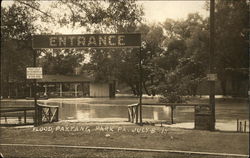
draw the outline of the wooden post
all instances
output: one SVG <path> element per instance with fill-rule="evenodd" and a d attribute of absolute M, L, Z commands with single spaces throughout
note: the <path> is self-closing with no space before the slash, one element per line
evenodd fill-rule
<path fill-rule="evenodd" d="M 38 111 L 37 100 L 36 87 L 37 81 L 35 78 L 33 81 L 33 85 L 34 99 L 35 114 L 35 119 L 34 126 L 38 126 Z M 35 49 L 33 52 L 33 66 L 36 67 L 36 57 L 37 53 Z"/>
<path fill-rule="evenodd" d="M 44 95 L 48 96 L 47 95 L 47 84 L 44 85 L 45 90 Z"/>
<path fill-rule="evenodd" d="M 139 91 L 140 95 L 139 93 L 140 97 L 139 99 L 140 113 L 140 125 L 143 125 L 142 118 L 142 85 L 143 79 L 142 81 L 143 76 L 142 63 L 142 54 L 141 49 L 142 49 L 140 46 L 139 55 L 139 64 L 140 76 Z"/>
<path fill-rule="evenodd" d="M 240 120 L 240 132 L 242 132 L 242 122 Z"/>
<path fill-rule="evenodd" d="M 26 110 L 24 110 L 24 124 L 26 124 Z"/>
<path fill-rule="evenodd" d="M 171 110 L 171 124 L 174 124 L 173 113 L 173 111 L 174 109 L 172 105 L 170 106 Z"/>
<path fill-rule="evenodd" d="M 49 117 L 49 121 L 47 122 L 51 122 L 51 108 L 49 107 L 48 111 Z"/>
<path fill-rule="evenodd" d="M 128 107 L 128 122 L 130 122 L 131 121 L 130 116 L 130 107 Z"/>
<path fill-rule="evenodd" d="M 57 110 L 56 113 L 56 121 L 59 121 L 59 107 L 57 107 L 56 110 Z"/>
<path fill-rule="evenodd" d="M 35 116 L 33 114 L 32 118 L 33 116 L 33 121 L 35 125 Z"/>
<path fill-rule="evenodd" d="M 237 132 L 239 132 L 239 119 L 237 119 Z"/>
<path fill-rule="evenodd" d="M 75 97 L 77 97 L 78 90 L 77 87 L 77 83 L 75 83 L 74 87 L 75 85 Z"/>
<path fill-rule="evenodd" d="M 32 86 L 30 86 L 30 97 L 32 97 Z"/>
<path fill-rule="evenodd" d="M 8 83 L 8 98 L 11 98 L 11 85 L 12 84 Z"/>
<path fill-rule="evenodd" d="M 244 132 L 246 132 L 246 121 L 244 121 Z"/>
<path fill-rule="evenodd" d="M 116 94 L 116 82 L 117 81 L 113 80 L 113 86 L 112 97 L 115 98 Z"/>
<path fill-rule="evenodd" d="M 140 108 L 140 106 L 137 106 L 137 110 L 138 120 L 141 116 L 140 112 L 139 114 Z"/>
<path fill-rule="evenodd" d="M 37 114 L 37 124 L 40 124 L 40 107 L 38 105 Z"/>
<path fill-rule="evenodd" d="M 18 121 L 20 125 L 21 123 L 21 116 L 18 116 Z"/>
<path fill-rule="evenodd" d="M 136 124 L 138 124 L 138 106 L 136 104 L 135 108 L 136 120 Z"/>
<path fill-rule="evenodd" d="M 62 83 L 58 83 L 60 84 L 60 97 L 62 97 Z"/>
<path fill-rule="evenodd" d="M 38 125 L 41 125 L 42 123 L 42 108 L 38 106 Z"/>
<path fill-rule="evenodd" d="M 43 112 L 44 108 L 42 107 L 39 108 L 40 118 L 39 116 L 40 120 L 39 118 L 39 123 L 42 124 L 43 122 Z"/>
<path fill-rule="evenodd" d="M 133 107 L 131 105 L 129 108 L 130 118 L 130 122 L 133 122 Z"/>
<path fill-rule="evenodd" d="M 132 123 L 134 123 L 134 107 L 132 105 Z"/>

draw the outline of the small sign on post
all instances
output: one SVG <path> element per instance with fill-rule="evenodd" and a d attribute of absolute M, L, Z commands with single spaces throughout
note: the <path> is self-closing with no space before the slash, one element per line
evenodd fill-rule
<path fill-rule="evenodd" d="M 42 67 L 28 67 L 26 68 L 26 72 L 27 76 L 26 74 L 27 79 L 42 79 L 43 78 L 42 73 Z"/>
<path fill-rule="evenodd" d="M 216 81 L 217 79 L 217 74 L 207 74 L 207 77 L 208 81 Z"/>

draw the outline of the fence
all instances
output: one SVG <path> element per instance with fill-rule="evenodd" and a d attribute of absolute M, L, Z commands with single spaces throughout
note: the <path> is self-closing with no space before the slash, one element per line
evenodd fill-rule
<path fill-rule="evenodd" d="M 0 112 L 0 119 L 3 118 L 4 118 L 5 122 L 4 123 L 0 122 L 1 125 L 21 125 L 34 124 L 35 122 L 35 107 L 1 107 Z M 37 116 L 37 121 L 38 125 L 45 123 L 57 122 L 59 119 L 59 108 L 58 106 L 54 106 L 38 104 L 37 107 L 38 111 Z M 8 118 L 16 118 L 14 117 L 18 118 L 18 123 L 12 123 L 10 124 L 6 122 L 8 122 Z M 33 120 L 32 124 L 30 121 L 28 124 L 27 119 L 29 117 L 31 117 Z M 22 121 L 22 117 L 23 119 L 23 124 Z"/>
<path fill-rule="evenodd" d="M 38 104 L 38 115 L 37 119 L 38 125 L 40 125 L 44 123 L 46 123 L 57 122 L 59 119 L 59 107 L 57 106 L 46 105 Z"/>
<path fill-rule="evenodd" d="M 247 121 L 245 120 L 243 125 L 243 121 L 242 121 L 238 119 L 237 120 L 237 132 L 247 132 Z"/>
<path fill-rule="evenodd" d="M 23 123 L 26 124 L 28 124 L 27 121 L 27 117 L 32 117 L 32 118 L 34 117 L 34 113 L 35 109 L 34 107 L 1 107 L 0 112 L 0 118 L 3 117 L 4 117 L 5 121 L 5 124 L 7 124 L 8 117 L 17 117 L 18 119 L 18 123 L 21 124 L 22 124 L 21 122 L 22 116 L 24 121 Z M 2 126 L 2 123 L 1 124 Z"/>
<path fill-rule="evenodd" d="M 180 106 L 186 106 L 184 107 L 190 106 L 195 108 L 196 107 L 207 107 L 210 105 L 206 104 L 200 104 L 202 103 L 196 104 L 179 103 L 142 103 L 142 106 L 166 106 L 170 107 L 171 111 L 170 109 L 170 123 L 173 124 L 174 124 L 174 111 L 175 107 Z M 134 104 L 128 105 L 128 121 L 132 123 L 138 123 L 139 113 L 140 108 L 139 103 Z M 199 118 L 196 115 L 194 116 L 197 118 Z M 197 121 L 195 122 L 199 122 L 201 121 Z"/>
<path fill-rule="evenodd" d="M 140 108 L 139 104 L 130 104 L 132 105 L 128 105 L 128 121 L 134 123 L 138 123 L 139 113 L 139 106 Z"/>

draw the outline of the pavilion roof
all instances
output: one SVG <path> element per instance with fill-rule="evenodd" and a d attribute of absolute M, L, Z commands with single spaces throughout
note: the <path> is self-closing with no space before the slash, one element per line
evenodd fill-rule
<path fill-rule="evenodd" d="M 41 79 L 39 79 L 36 81 L 40 83 L 45 82 L 89 82 L 94 81 L 94 78 L 86 75 L 69 75 L 71 76 L 67 75 L 43 75 L 43 78 Z"/>

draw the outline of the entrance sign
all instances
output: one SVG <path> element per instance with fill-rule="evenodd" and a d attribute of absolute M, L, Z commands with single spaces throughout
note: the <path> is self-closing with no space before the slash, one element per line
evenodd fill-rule
<path fill-rule="evenodd" d="M 131 33 L 129 34 L 73 34 L 49 35 L 33 35 L 32 44 L 32 49 L 47 49 L 45 48 L 54 49 L 64 49 L 71 48 L 75 49 L 88 48 L 138 48 L 140 55 L 139 61 L 140 77 L 140 82 L 139 86 L 140 90 L 139 107 L 140 124 L 142 125 L 142 71 L 142 67 L 141 63 L 142 59 L 141 50 L 141 33 Z M 33 59 L 34 67 L 27 68 L 27 79 L 42 79 L 42 67 L 36 67 L 36 50 L 34 50 L 34 57 Z M 38 114 L 42 112 L 39 109 L 37 104 L 36 85 L 36 80 L 34 80 L 34 98 L 35 114 L 34 125 L 37 126 L 41 123 L 40 122 Z M 138 117 L 136 117 L 136 123 L 138 123 Z"/>
<path fill-rule="evenodd" d="M 26 75 L 27 79 L 42 79 L 42 67 L 27 67 L 26 69 L 27 77 Z"/>
<path fill-rule="evenodd" d="M 67 35 L 34 35 L 33 38 L 32 43 L 33 49 L 50 48 L 55 48 L 53 49 L 60 48 L 94 48 L 92 47 L 103 48 L 122 47 L 139 48 L 141 45 L 141 34 L 139 33 L 135 33 L 133 34 L 83 34 L 75 35 L 77 34 Z"/>

